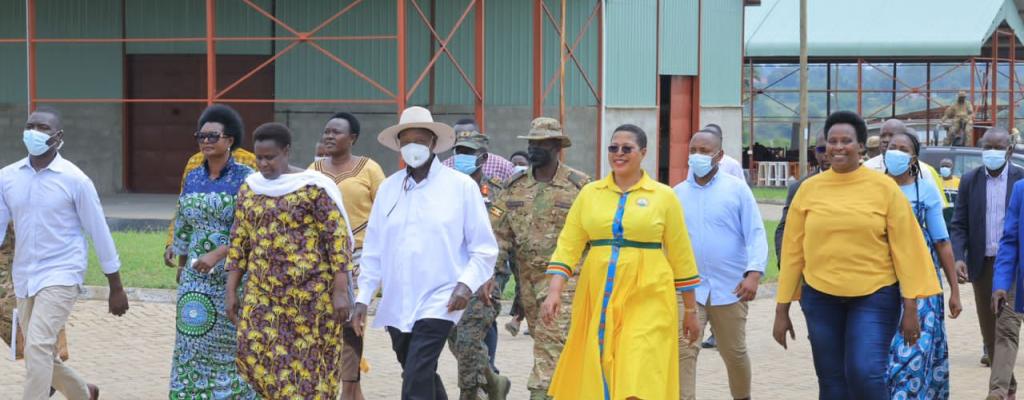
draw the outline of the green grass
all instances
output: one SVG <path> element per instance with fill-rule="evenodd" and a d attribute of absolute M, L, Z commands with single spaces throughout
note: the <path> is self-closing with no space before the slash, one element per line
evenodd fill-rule
<path fill-rule="evenodd" d="M 164 265 L 162 258 L 167 236 L 167 232 L 137 232 L 125 231 L 112 233 L 122 263 L 121 272 L 122 283 L 126 287 L 157 288 L 172 289 L 177 287 L 175 280 L 175 270 Z M 94 250 L 90 243 L 89 268 L 86 275 L 86 285 L 107 286 L 107 280 L 99 266 Z"/>
<path fill-rule="evenodd" d="M 753 187 L 752 190 L 755 197 L 759 202 L 764 201 L 784 202 L 787 195 L 787 188 L 767 187 Z"/>
<path fill-rule="evenodd" d="M 175 277 L 175 270 L 164 266 L 162 256 L 166 238 L 166 232 L 114 232 L 113 235 L 122 263 L 121 273 L 123 284 L 127 287 L 155 288 L 170 289 L 176 288 Z M 774 245 L 774 233 L 777 226 L 777 221 L 765 221 L 765 227 L 769 245 L 769 260 L 764 279 L 766 281 L 775 281 L 778 272 Z M 106 279 L 101 270 L 93 250 L 90 244 L 89 269 L 86 275 L 86 285 L 107 286 Z M 514 278 L 506 287 L 502 297 L 511 300 L 515 289 Z"/>

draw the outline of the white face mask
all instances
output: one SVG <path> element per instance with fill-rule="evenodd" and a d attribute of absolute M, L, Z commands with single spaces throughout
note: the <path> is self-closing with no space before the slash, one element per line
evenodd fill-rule
<path fill-rule="evenodd" d="M 415 143 L 411 143 L 401 147 L 401 153 L 403 161 L 409 166 L 413 168 L 417 168 L 423 165 L 430 157 L 430 148 L 424 145 Z"/>
<path fill-rule="evenodd" d="M 51 136 L 45 133 L 35 130 L 25 130 L 23 133 L 23 141 L 29 154 L 33 156 L 39 156 L 46 153 L 54 146 L 46 144 L 51 138 Z M 59 144 L 62 146 L 63 142 Z"/>

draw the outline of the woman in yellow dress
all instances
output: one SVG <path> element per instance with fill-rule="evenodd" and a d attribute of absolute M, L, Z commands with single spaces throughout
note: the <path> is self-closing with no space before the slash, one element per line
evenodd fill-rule
<path fill-rule="evenodd" d="M 613 172 L 603 179 L 585 186 L 572 205 L 547 271 L 551 276 L 548 296 L 541 309 L 545 323 L 552 323 L 560 307 L 560 293 L 588 244 L 590 248 L 578 279 L 568 337 L 550 386 L 549 394 L 556 399 L 637 399 L 654 400 L 679 398 L 678 351 L 680 330 L 691 344 L 697 339 L 698 327 L 694 289 L 700 282 L 681 206 L 671 188 L 652 179 L 640 168 L 647 151 L 646 133 L 634 124 L 617 127 L 608 148 L 608 160 Z M 682 330 L 679 325 L 677 291 L 682 292 L 685 314 Z"/>

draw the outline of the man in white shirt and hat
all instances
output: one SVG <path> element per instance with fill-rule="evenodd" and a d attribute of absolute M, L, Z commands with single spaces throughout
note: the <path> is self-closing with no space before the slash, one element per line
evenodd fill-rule
<path fill-rule="evenodd" d="M 368 306 L 379 288 L 383 291 L 372 328 L 387 328 L 396 355 L 403 368 L 402 399 L 448 399 L 442 382 L 436 371 L 440 354 L 453 327 L 460 318 L 471 297 L 493 274 L 498 248 L 479 187 L 469 176 L 443 166 L 435 155 L 452 149 L 456 136 L 450 126 L 434 121 L 429 111 L 421 107 L 411 107 L 402 112 L 399 124 L 383 130 L 377 139 L 383 146 L 399 152 L 407 167 L 387 178 L 380 186 L 369 218 L 361 262 L 361 274 L 358 279 L 360 290 L 353 313 L 353 328 L 362 336 Z"/>

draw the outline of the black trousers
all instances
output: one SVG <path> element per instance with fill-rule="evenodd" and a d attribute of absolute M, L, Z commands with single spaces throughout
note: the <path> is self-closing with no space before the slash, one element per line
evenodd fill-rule
<path fill-rule="evenodd" d="M 416 322 L 413 327 L 411 332 L 406 333 L 392 327 L 387 327 L 387 331 L 391 337 L 393 349 L 403 369 L 402 391 L 401 400 L 447 400 L 448 398 L 441 379 L 437 373 L 438 361 L 453 327 L 454 323 L 450 321 L 439 319 L 424 319 Z"/>

